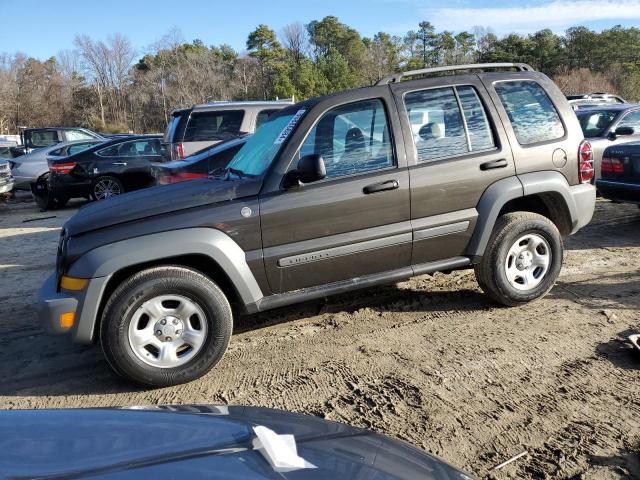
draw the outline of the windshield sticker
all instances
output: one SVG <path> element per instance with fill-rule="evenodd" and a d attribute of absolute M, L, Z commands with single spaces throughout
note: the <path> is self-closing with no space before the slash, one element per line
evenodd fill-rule
<path fill-rule="evenodd" d="M 297 111 L 297 112 L 291 119 L 279 135 L 274 142 L 274 145 L 282 144 L 293 130 L 298 122 L 307 110 L 302 109 Z"/>

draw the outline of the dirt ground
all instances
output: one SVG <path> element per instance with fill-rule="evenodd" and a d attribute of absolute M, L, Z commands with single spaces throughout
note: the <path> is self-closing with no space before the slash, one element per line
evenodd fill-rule
<path fill-rule="evenodd" d="M 424 276 L 405 282 L 236 320 L 235 333 L 223 361 L 203 379 L 179 387 L 154 390 L 137 389 L 120 381 L 109 369 L 99 348 L 72 345 L 67 338 L 45 336 L 36 322 L 37 289 L 53 268 L 59 227 L 75 210 L 73 206 L 61 211 L 41 213 L 30 203 L 0 204 L 0 408 L 86 407 L 178 403 L 249 404 L 293 410 L 368 428 L 409 441 L 480 477 L 601 479 L 640 478 L 640 355 L 627 346 L 626 335 L 640 330 L 640 209 L 599 201 L 593 223 L 566 242 L 565 266 L 558 284 L 545 299 L 517 309 L 495 308 L 484 299 L 470 271 Z M 492 468 L 526 449 L 528 454 L 497 472 Z"/>

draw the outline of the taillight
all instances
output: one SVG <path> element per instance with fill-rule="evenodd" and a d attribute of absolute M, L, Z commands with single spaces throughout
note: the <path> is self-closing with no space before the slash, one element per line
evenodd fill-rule
<path fill-rule="evenodd" d="M 185 181 L 203 178 L 207 178 L 209 176 L 204 173 L 175 173 L 177 174 L 165 175 L 161 176 L 158 181 L 159 184 L 163 185 L 182 182 Z"/>
<path fill-rule="evenodd" d="M 49 170 L 52 172 L 65 174 L 70 172 L 78 164 L 75 162 L 64 162 L 62 163 L 53 163 L 49 165 Z"/>
<path fill-rule="evenodd" d="M 180 160 L 185 158 L 184 152 L 184 148 L 183 143 L 173 144 L 173 159 Z"/>
<path fill-rule="evenodd" d="M 594 176 L 593 153 L 592 148 L 589 142 L 584 139 L 579 146 L 578 159 L 578 165 L 579 181 L 582 183 L 590 183 Z"/>
<path fill-rule="evenodd" d="M 615 158 L 603 157 L 601 168 L 601 173 L 624 173 L 624 166 L 621 160 Z"/>

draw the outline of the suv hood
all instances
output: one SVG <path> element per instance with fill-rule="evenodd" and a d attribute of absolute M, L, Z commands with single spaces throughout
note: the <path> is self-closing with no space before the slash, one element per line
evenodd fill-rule
<path fill-rule="evenodd" d="M 262 183 L 261 179 L 249 179 L 228 180 L 221 178 L 206 178 L 167 185 L 157 186 L 124 194 L 110 199 L 91 203 L 83 207 L 65 223 L 64 228 L 68 235 L 72 236 L 144 218 L 168 213 L 190 208 L 257 195 Z"/>

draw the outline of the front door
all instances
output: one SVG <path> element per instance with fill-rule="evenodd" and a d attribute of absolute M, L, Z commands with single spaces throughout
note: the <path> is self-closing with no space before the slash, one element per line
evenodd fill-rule
<path fill-rule="evenodd" d="M 408 133 L 405 138 L 411 184 L 411 218 L 414 242 L 412 263 L 416 265 L 463 255 L 475 228 L 478 213 L 476 207 L 484 191 L 493 183 L 503 178 L 514 175 L 515 170 L 511 151 L 501 125 L 496 125 L 490 120 L 498 118 L 484 86 L 475 75 L 460 77 L 454 85 L 442 86 L 441 79 L 425 80 L 419 84 L 408 82 L 392 86 L 397 103 L 405 109 L 400 115 L 404 131 Z"/>
<path fill-rule="evenodd" d="M 409 198 L 409 181 L 402 145 L 395 145 L 394 134 L 399 134 L 397 113 L 386 88 L 380 88 L 381 98 L 367 98 L 331 107 L 322 114 L 298 149 L 291 168 L 295 168 L 298 159 L 309 154 L 321 154 L 326 164 L 327 177 L 323 180 L 287 190 L 283 189 L 261 196 L 260 203 L 265 266 L 270 287 L 275 294 L 407 267 L 410 263 L 411 237 Z"/>

